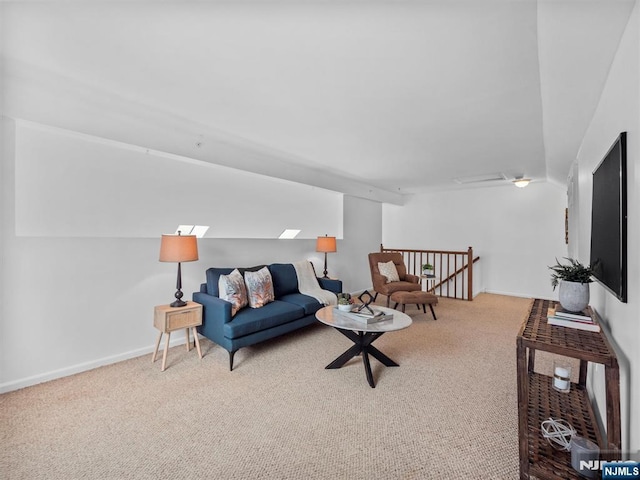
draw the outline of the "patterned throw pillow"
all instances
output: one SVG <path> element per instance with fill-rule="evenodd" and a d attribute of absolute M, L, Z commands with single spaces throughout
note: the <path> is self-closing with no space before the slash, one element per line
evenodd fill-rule
<path fill-rule="evenodd" d="M 233 317 L 242 308 L 248 305 L 248 301 L 247 292 L 243 278 L 238 269 L 234 269 L 229 275 L 220 275 L 218 283 L 219 293 L 219 298 L 232 303 L 232 309 L 231 313 Z"/>
<path fill-rule="evenodd" d="M 256 272 L 252 272 L 246 271 L 244 279 L 247 289 L 249 305 L 252 308 L 259 308 L 275 300 L 274 294 L 273 281 L 270 273 L 267 267 L 264 267 Z"/>
<path fill-rule="evenodd" d="M 385 263 L 379 262 L 378 267 L 380 274 L 386 277 L 386 283 L 395 282 L 400 281 L 399 275 L 397 271 L 396 267 L 392 260 Z"/>

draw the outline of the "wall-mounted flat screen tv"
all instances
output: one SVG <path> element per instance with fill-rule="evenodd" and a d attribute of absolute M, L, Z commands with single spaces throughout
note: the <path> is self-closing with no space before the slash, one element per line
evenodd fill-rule
<path fill-rule="evenodd" d="M 623 302 L 627 302 L 627 199 L 626 176 L 626 132 L 622 132 L 613 144 L 593 173 L 593 184 L 590 263 L 596 280 Z"/>

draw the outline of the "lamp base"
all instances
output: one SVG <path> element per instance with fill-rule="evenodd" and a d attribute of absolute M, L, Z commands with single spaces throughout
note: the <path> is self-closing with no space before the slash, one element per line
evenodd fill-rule
<path fill-rule="evenodd" d="M 186 302 L 182 300 L 183 294 L 183 293 L 179 287 L 174 296 L 175 296 L 176 300 L 169 305 L 172 307 L 183 307 L 187 305 L 187 303 Z M 181 284 L 180 277 L 178 278 L 179 285 Z"/>
<path fill-rule="evenodd" d="M 324 256 L 324 266 L 323 277 L 321 278 L 330 278 L 328 277 L 327 262 L 327 254 L 325 251 Z"/>

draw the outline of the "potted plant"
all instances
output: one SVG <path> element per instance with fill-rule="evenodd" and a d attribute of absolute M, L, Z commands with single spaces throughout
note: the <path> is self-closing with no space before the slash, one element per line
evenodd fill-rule
<path fill-rule="evenodd" d="M 351 295 L 347 293 L 339 293 L 341 294 L 337 294 L 338 298 L 338 309 L 342 311 L 350 311 L 352 307 L 352 302 Z"/>
<path fill-rule="evenodd" d="M 559 301 L 562 307 L 568 311 L 579 312 L 585 309 L 589 303 L 589 285 L 592 281 L 591 277 L 593 272 L 590 266 L 584 266 L 577 260 L 564 257 L 570 264 L 562 264 L 556 259 L 556 264 L 548 268 L 552 270 L 551 281 L 553 289 L 559 286 Z"/>
<path fill-rule="evenodd" d="M 423 275 L 432 276 L 434 275 L 434 269 L 433 265 L 429 263 L 424 263 L 426 264 L 422 264 L 422 267 Z"/>

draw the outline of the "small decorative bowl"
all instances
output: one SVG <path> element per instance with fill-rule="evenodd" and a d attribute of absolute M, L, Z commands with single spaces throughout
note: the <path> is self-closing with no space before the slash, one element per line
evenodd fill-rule
<path fill-rule="evenodd" d="M 338 304 L 338 309 L 341 311 L 351 311 L 352 305 L 350 304 Z"/>

